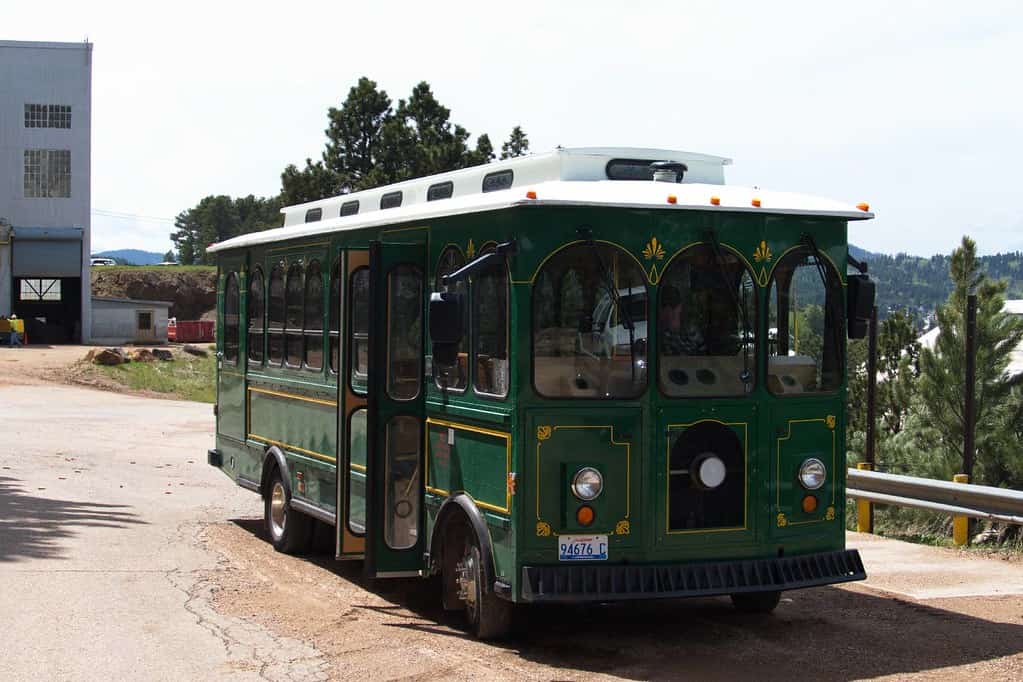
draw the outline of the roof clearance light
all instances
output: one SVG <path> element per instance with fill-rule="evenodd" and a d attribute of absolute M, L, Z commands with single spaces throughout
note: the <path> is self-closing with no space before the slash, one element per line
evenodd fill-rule
<path fill-rule="evenodd" d="M 761 207 L 761 200 L 758 198 L 753 198 L 751 202 L 752 206 L 755 207 Z"/>
<path fill-rule="evenodd" d="M 677 196 L 675 195 L 668 195 L 667 200 L 668 204 L 677 204 Z"/>
<path fill-rule="evenodd" d="M 529 199 L 534 200 L 538 197 L 537 196 L 536 192 L 533 190 L 528 190 L 526 193 L 526 198 Z"/>
<path fill-rule="evenodd" d="M 715 206 L 719 206 L 720 204 L 720 197 L 716 196 L 711 196 L 710 199 L 710 203 Z"/>
<path fill-rule="evenodd" d="M 860 202 L 862 203 L 857 204 L 857 208 L 862 211 L 867 212 L 868 212 L 870 208 L 869 204 L 865 202 Z"/>

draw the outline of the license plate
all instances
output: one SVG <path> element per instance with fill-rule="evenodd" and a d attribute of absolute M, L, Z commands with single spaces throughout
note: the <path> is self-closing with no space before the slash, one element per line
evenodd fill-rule
<path fill-rule="evenodd" d="M 558 537 L 560 561 L 583 561 L 608 560 L 608 541 L 606 535 L 563 535 Z"/>

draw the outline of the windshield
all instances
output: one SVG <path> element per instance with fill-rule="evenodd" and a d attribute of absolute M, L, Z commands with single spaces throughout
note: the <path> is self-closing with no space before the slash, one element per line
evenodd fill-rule
<path fill-rule="evenodd" d="M 566 397 L 608 399 L 634 398 L 641 394 L 646 386 L 647 294 L 645 273 L 626 252 L 607 244 L 587 243 L 567 247 L 547 261 L 537 278 L 533 290 L 533 321 L 534 385 L 538 393 L 546 397 Z"/>
<path fill-rule="evenodd" d="M 658 283 L 658 382 L 663 393 L 671 397 L 744 395 L 753 388 L 754 375 L 752 358 L 756 357 L 756 297 L 752 277 L 742 261 L 731 252 L 723 249 L 718 252 L 709 244 L 690 248 L 674 260 Z"/>

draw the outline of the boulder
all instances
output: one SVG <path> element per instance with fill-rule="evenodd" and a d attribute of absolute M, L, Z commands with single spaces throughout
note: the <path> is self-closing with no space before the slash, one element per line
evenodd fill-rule
<path fill-rule="evenodd" d="M 209 353 L 206 349 L 190 344 L 185 344 L 182 349 L 186 353 L 200 357 L 207 357 Z"/>
<path fill-rule="evenodd" d="M 124 363 L 129 362 L 128 358 L 120 348 L 106 348 L 101 350 L 95 351 L 91 361 L 96 364 L 110 366 L 118 365 Z"/>
<path fill-rule="evenodd" d="M 152 362 L 156 359 L 152 351 L 148 349 L 142 348 L 133 351 L 130 356 L 132 361 L 137 362 Z"/>
<path fill-rule="evenodd" d="M 153 349 L 151 353 L 153 357 L 162 361 L 173 361 L 173 355 L 171 351 L 164 349 Z"/>

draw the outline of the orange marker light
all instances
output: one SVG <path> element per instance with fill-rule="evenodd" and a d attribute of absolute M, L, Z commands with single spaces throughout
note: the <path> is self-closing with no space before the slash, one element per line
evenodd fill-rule
<path fill-rule="evenodd" d="M 816 497 L 812 495 L 806 495 L 802 500 L 802 508 L 805 513 L 810 513 L 815 512 L 817 508 L 818 502 Z"/>
<path fill-rule="evenodd" d="M 710 203 L 715 206 L 721 205 L 720 204 L 720 198 L 717 196 L 711 196 L 710 199 Z"/>
<path fill-rule="evenodd" d="M 865 202 L 860 202 L 862 203 L 857 204 L 857 208 L 862 211 L 867 212 L 868 212 L 870 208 L 869 204 Z"/>
<path fill-rule="evenodd" d="M 528 190 L 526 193 L 526 198 L 529 199 L 534 200 L 538 197 L 537 196 L 536 192 L 533 190 Z"/>
<path fill-rule="evenodd" d="M 755 207 L 761 207 L 761 200 L 758 198 L 753 198 L 751 202 L 752 206 Z"/>
<path fill-rule="evenodd" d="M 588 526 L 593 523 L 595 516 L 593 509 L 590 506 L 584 505 L 577 510 L 576 517 L 579 525 Z"/>
<path fill-rule="evenodd" d="M 677 196 L 675 195 L 668 195 L 667 200 L 668 204 L 677 204 Z"/>

